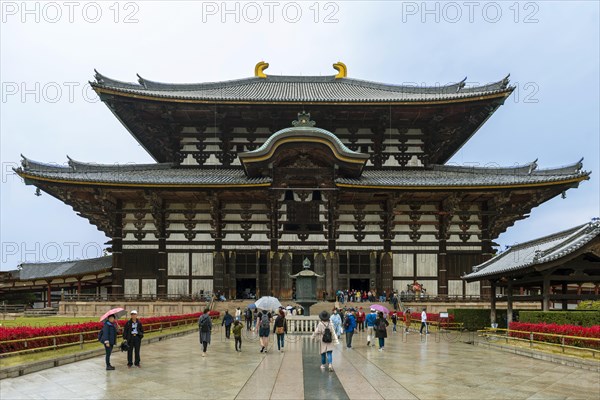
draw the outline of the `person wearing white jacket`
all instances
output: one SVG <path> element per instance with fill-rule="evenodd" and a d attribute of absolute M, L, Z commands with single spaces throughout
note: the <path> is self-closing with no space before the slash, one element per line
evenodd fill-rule
<path fill-rule="evenodd" d="M 329 371 L 333 371 L 332 360 L 332 352 L 335 345 L 338 344 L 338 338 L 335 331 L 334 325 L 330 320 L 330 316 L 328 312 L 324 310 L 319 315 L 320 321 L 317 325 L 312 337 L 320 342 L 321 365 L 320 369 L 325 370 L 328 362 Z"/>
<path fill-rule="evenodd" d="M 425 333 L 428 334 L 427 319 L 426 309 L 424 308 L 422 309 L 421 318 L 421 322 L 420 333 L 422 336 L 423 332 L 423 328 L 425 328 Z"/>

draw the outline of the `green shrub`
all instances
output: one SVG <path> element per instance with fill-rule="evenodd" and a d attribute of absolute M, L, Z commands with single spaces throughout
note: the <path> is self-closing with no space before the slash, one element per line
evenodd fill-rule
<path fill-rule="evenodd" d="M 464 328 L 472 331 L 490 327 L 490 309 L 477 309 L 458 308 L 454 309 L 448 309 L 449 314 L 454 314 L 454 322 L 463 323 Z M 498 328 L 507 328 L 507 314 L 506 310 L 496 310 L 496 321 L 498 324 Z M 513 311 L 513 318 L 518 320 L 518 311 Z"/>
<path fill-rule="evenodd" d="M 600 311 L 600 300 L 595 301 L 589 300 L 587 301 L 583 301 L 578 304 L 576 310 L 595 310 Z"/>
<path fill-rule="evenodd" d="M 519 320 L 520 322 L 537 323 L 543 323 L 563 325 L 573 325 L 589 327 L 596 325 L 600 325 L 600 311 L 521 311 Z"/>

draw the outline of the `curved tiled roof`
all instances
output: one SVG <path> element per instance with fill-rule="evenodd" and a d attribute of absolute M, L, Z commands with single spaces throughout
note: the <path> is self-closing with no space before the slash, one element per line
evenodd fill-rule
<path fill-rule="evenodd" d="M 40 163 L 24 158 L 22 162 L 22 167 L 14 170 L 24 179 L 89 184 L 169 186 L 185 185 L 190 186 L 221 186 L 270 185 L 271 177 L 249 178 L 241 167 L 236 169 L 176 168 L 170 163 L 121 165 L 89 164 L 71 161 L 68 166 L 52 165 Z M 430 168 L 393 170 L 364 170 L 359 178 L 349 178 L 337 177 L 336 182 L 339 186 L 358 187 L 406 188 L 423 187 L 473 187 L 503 187 L 535 185 L 577 181 L 588 179 L 589 173 L 581 170 L 581 162 L 569 166 L 545 170 L 540 173 L 532 167 L 501 168 L 467 167 L 446 165 L 442 166 L 435 165 Z"/>
<path fill-rule="evenodd" d="M 123 82 L 106 77 L 96 71 L 95 78 L 97 82 L 89 82 L 98 92 L 109 91 L 125 94 L 146 96 L 157 98 L 185 100 L 263 102 L 374 102 L 405 102 L 459 100 L 497 94 L 510 94 L 514 88 L 508 85 L 508 76 L 502 80 L 482 86 L 465 87 L 465 80 L 454 84 L 435 86 L 395 85 L 350 78 L 337 78 L 333 76 L 285 76 L 269 75 L 265 78 L 256 77 L 209 83 L 183 84 L 161 83 L 148 80 L 138 76 L 138 83 Z"/>
<path fill-rule="evenodd" d="M 22 281 L 27 280 L 74 276 L 81 276 L 109 270 L 112 266 L 112 256 L 105 256 L 96 258 L 71 261 L 54 262 L 46 263 L 24 263 L 20 264 L 19 278 L 18 279 Z"/>
<path fill-rule="evenodd" d="M 369 155 L 351 150 L 334 134 L 324 129 L 308 126 L 299 126 L 295 127 L 291 127 L 280 130 L 271 135 L 260 147 L 252 151 L 238 154 L 239 158 L 241 159 L 249 157 L 257 157 L 268 153 L 274 144 L 281 139 L 295 136 L 302 137 L 309 137 L 322 138 L 332 143 L 340 154 L 353 158 L 365 160 L 369 159 Z"/>
<path fill-rule="evenodd" d="M 473 272 L 464 276 L 463 279 L 470 281 L 486 279 L 487 277 L 510 273 L 516 271 L 536 265 L 542 264 L 559 259 L 575 252 L 600 234 L 600 221 L 594 219 L 594 221 L 563 231 L 537 239 L 513 246 L 508 250 L 483 263 L 478 265 L 473 268 Z"/>

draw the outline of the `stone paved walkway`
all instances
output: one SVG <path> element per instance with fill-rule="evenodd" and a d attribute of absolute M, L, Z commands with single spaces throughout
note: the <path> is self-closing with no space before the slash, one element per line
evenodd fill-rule
<path fill-rule="evenodd" d="M 268 354 L 259 354 L 258 339 L 252 335 L 244 337 L 243 352 L 235 353 L 233 340 L 224 340 L 220 331 L 215 336 L 206 358 L 202 358 L 196 334 L 170 340 L 142 347 L 142 369 L 127 369 L 125 353 L 114 353 L 113 360 L 116 371 L 104 371 L 103 356 L 19 377 L 0 381 L 0 396 L 2 400 L 25 399 L 211 399 L 377 399 L 600 399 L 600 373 L 549 363 L 491 349 L 468 345 L 454 337 L 445 337 L 393 334 L 386 342 L 385 351 L 380 352 L 374 347 L 367 347 L 365 333 L 355 335 L 353 349 L 349 351 L 340 344 L 334 353 L 334 373 L 320 371 L 317 345 L 305 337 L 288 336 L 283 354 L 272 344 Z"/>

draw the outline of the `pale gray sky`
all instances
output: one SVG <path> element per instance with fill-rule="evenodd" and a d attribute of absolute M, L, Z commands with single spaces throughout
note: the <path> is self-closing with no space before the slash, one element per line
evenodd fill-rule
<path fill-rule="evenodd" d="M 150 158 L 111 113 L 84 85 L 92 78 L 94 68 L 115 79 L 135 82 L 137 73 L 150 80 L 169 82 L 203 82 L 252 76 L 255 63 L 263 59 L 271 64 L 266 73 L 293 75 L 332 75 L 331 63 L 344 61 L 350 77 L 390 83 L 412 82 L 429 85 L 459 81 L 468 75 L 468 82 L 484 83 L 501 79 L 509 72 L 517 90 L 451 161 L 458 164 L 511 165 L 526 163 L 538 158 L 540 168 L 570 164 L 585 156 L 584 169 L 593 171 L 591 180 L 568 192 L 566 199 L 556 198 L 533 210 L 530 218 L 518 222 L 496 241 L 505 246 L 582 223 L 600 214 L 599 39 L 599 7 L 597 1 L 471 2 L 395 2 L 391 1 L 313 2 L 227 2 L 227 14 L 222 2 L 160 1 L 107 2 L 38 2 L 2 1 L 0 80 L 2 84 L 1 115 L 1 214 L 2 270 L 13 268 L 21 261 L 48 261 L 99 256 L 107 238 L 63 203 L 46 194 L 36 198 L 33 186 L 26 186 L 10 170 L 19 164 L 19 154 L 44 162 L 65 163 L 67 154 L 77 160 L 104 163 L 152 162 Z"/>

